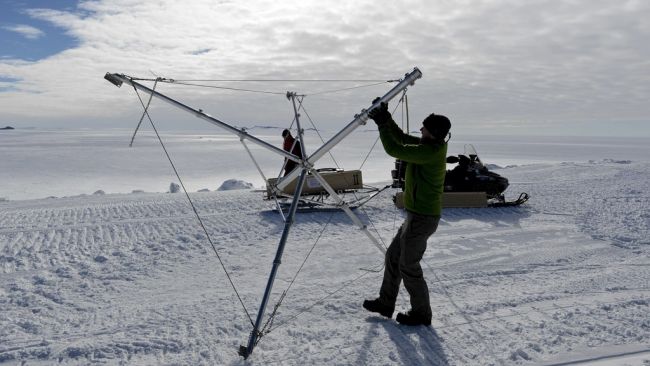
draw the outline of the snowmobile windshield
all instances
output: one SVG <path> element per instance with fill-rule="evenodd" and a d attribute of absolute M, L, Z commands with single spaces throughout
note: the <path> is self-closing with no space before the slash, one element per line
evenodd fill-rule
<path fill-rule="evenodd" d="M 475 148 L 472 144 L 465 144 L 464 147 L 464 154 L 469 158 L 472 163 L 478 163 L 479 165 L 483 165 L 482 161 L 481 161 Z"/>

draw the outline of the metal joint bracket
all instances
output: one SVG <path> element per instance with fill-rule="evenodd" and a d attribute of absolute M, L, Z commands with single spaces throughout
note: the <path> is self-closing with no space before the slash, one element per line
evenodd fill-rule
<path fill-rule="evenodd" d="M 358 119 L 361 124 L 364 125 L 366 124 L 368 119 L 369 119 L 368 114 L 368 110 L 364 109 L 362 109 L 360 114 L 355 114 L 355 119 Z"/>
<path fill-rule="evenodd" d="M 302 161 L 300 165 L 304 167 L 310 171 L 314 168 L 314 164 L 308 161 L 310 160 L 306 159 L 302 159 Z"/>
<path fill-rule="evenodd" d="M 105 79 L 113 84 L 118 87 L 121 87 L 123 83 L 115 74 L 112 74 L 107 72 L 104 77 Z"/>

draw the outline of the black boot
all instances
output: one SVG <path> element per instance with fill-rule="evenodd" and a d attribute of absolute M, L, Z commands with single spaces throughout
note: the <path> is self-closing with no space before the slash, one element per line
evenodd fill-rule
<path fill-rule="evenodd" d="M 377 299 L 373 300 L 364 300 L 363 306 L 367 311 L 378 313 L 388 318 L 392 317 L 394 310 L 394 306 L 389 306 L 382 303 L 378 297 Z"/>
<path fill-rule="evenodd" d="M 431 326 L 431 315 L 427 315 L 416 313 L 410 311 L 407 313 L 398 313 L 396 317 L 396 321 L 401 324 L 411 326 L 423 325 L 427 326 Z"/>

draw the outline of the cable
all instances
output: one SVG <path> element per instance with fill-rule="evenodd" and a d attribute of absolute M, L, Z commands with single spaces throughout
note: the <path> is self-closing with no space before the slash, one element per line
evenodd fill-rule
<path fill-rule="evenodd" d="M 329 90 L 319 92 L 311 93 L 306 94 L 310 96 L 332 93 L 333 93 L 350 90 L 368 87 L 374 86 L 386 83 L 386 81 L 382 82 L 381 82 L 370 84 L 352 87 L 339 89 Z"/>
<path fill-rule="evenodd" d="M 149 97 L 147 104 L 144 108 L 145 108 L 143 113 L 141 117 L 140 118 L 135 130 L 130 142 L 129 147 L 132 147 L 134 140 L 139 129 L 151 102 L 153 99 L 153 92 Z M 157 79 L 154 83 L 152 90 L 155 90 L 158 83 Z"/>
<path fill-rule="evenodd" d="M 224 271 L 228 280 L 229 281 L 251 324 L 254 328 L 254 323 L 245 305 L 232 280 L 208 232 L 193 202 L 190 197 L 186 188 L 164 144 L 158 132 L 152 119 L 148 113 L 147 108 L 144 103 L 137 90 L 134 85 L 134 89 L 140 102 L 145 109 L 144 113 L 146 114 L 169 162 L 174 172 L 182 187 L 190 205 L 200 225 L 206 236 Z"/>
<path fill-rule="evenodd" d="M 265 335 L 265 330 L 272 327 L 273 321 L 275 317 L 277 310 L 279 307 L 295 281 L 298 275 L 303 268 L 306 262 L 315 248 L 326 229 L 330 223 L 334 215 L 334 212 L 332 212 L 329 217 L 326 223 L 323 227 L 319 234 L 314 243 L 308 252 L 305 258 L 293 277 L 288 286 L 283 292 L 275 306 L 274 310 L 267 320 L 260 333 Z"/>
<path fill-rule="evenodd" d="M 185 80 L 163 79 L 160 78 L 155 80 L 162 82 L 173 84 L 217 89 L 265 94 L 282 95 L 286 95 L 286 92 L 280 92 L 264 90 L 260 90 L 239 88 L 218 86 L 214 85 L 198 84 L 194 82 L 208 82 L 212 81 L 231 82 L 242 82 L 246 81 L 267 82 L 275 81 L 279 82 L 282 81 L 286 82 L 295 81 L 307 82 L 316 80 L 247 80 L 244 79 L 240 80 Z M 321 91 L 307 94 L 312 96 L 338 92 L 374 86 L 397 81 L 395 80 L 389 80 L 387 81 L 378 81 L 368 84 L 345 88 Z M 320 80 L 324 82 L 359 82 L 364 80 Z M 151 79 L 137 79 L 140 80 L 153 80 Z"/>
<path fill-rule="evenodd" d="M 286 92 L 278 92 L 262 90 L 245 89 L 241 88 L 225 87 L 211 85 L 197 84 L 173 81 L 172 84 L 200 87 L 226 90 L 246 92 L 266 94 L 281 95 L 286 95 Z"/>
<path fill-rule="evenodd" d="M 170 79 L 176 82 L 376 82 L 380 83 L 391 82 L 397 82 L 400 80 L 390 80 L 368 79 Z"/>
<path fill-rule="evenodd" d="M 299 102 L 300 102 L 299 106 L 300 106 L 299 110 L 302 109 L 310 122 L 315 131 L 319 137 L 322 143 L 325 144 L 325 142 L 323 138 L 318 129 L 315 125 L 312 119 L 302 103 L 302 97 Z M 336 166 L 336 167 L 340 169 L 340 167 L 338 163 L 334 157 L 331 151 L 329 149 L 328 153 Z"/>
<path fill-rule="evenodd" d="M 310 93 L 307 95 L 319 95 L 363 88 L 399 81 L 400 80 L 356 80 L 334 79 L 309 80 L 305 79 L 300 80 L 282 79 L 275 80 L 269 79 L 238 79 L 188 80 L 180 80 L 159 78 L 155 80 L 166 83 L 204 88 L 208 88 L 226 90 L 265 94 L 282 95 L 286 95 L 286 92 L 280 92 L 265 90 L 261 90 L 237 88 L 222 86 L 199 84 L 194 84 L 197 82 L 374 82 L 371 84 L 359 85 L 347 88 L 319 91 L 321 92 Z M 136 79 L 139 80 L 152 80 L 154 79 Z"/>
<path fill-rule="evenodd" d="M 367 275 L 373 272 L 363 272 L 362 274 L 354 278 L 343 285 L 334 291 L 323 297 L 319 299 L 312 304 L 304 308 L 299 312 L 290 317 L 286 320 L 278 325 L 268 330 L 267 334 L 277 329 L 286 325 L 315 306 L 332 296 L 343 290 Z"/>

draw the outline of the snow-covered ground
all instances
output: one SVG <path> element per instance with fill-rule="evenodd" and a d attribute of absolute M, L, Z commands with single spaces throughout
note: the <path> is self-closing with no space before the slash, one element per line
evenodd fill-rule
<path fill-rule="evenodd" d="M 136 149 L 128 149 L 129 133 L 19 131 L 2 137 L 0 221 L 0 364 L 54 364 L 323 365 L 649 365 L 650 361 L 650 150 L 647 139 L 563 141 L 459 138 L 450 147 L 450 154 L 461 153 L 464 142 L 474 143 L 485 162 L 511 166 L 496 171 L 510 179 L 509 198 L 524 190 L 532 199 L 518 208 L 446 209 L 422 262 L 430 290 L 434 315 L 432 327 L 409 328 L 363 311 L 361 301 L 376 296 L 382 274 L 363 270 L 381 265 L 381 254 L 341 211 L 299 213 L 291 232 L 267 311 L 269 315 L 307 256 L 307 260 L 277 310 L 275 318 L 248 361 L 237 355 L 238 346 L 246 344 L 252 326 L 184 195 L 163 193 L 175 179 L 151 135 L 136 141 Z M 227 178 L 248 181 L 260 188 L 261 181 L 238 140 L 198 135 L 167 135 L 170 151 L 186 181 L 201 218 L 251 317 L 255 317 L 283 227 L 282 219 L 256 190 L 215 191 Z M 392 205 L 391 192 L 386 192 L 356 212 L 383 241 L 388 243 L 404 216 Z M 377 134 L 360 133 L 335 156 L 345 168 L 358 168 Z M 364 168 L 366 182 L 385 180 L 392 163 L 377 146 Z M 261 154 L 262 167 L 277 164 L 278 157 Z M 409 297 L 402 292 L 397 309 L 406 311 Z M 108 194 L 90 194 L 101 189 Z"/>

